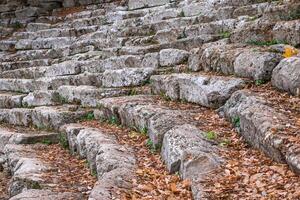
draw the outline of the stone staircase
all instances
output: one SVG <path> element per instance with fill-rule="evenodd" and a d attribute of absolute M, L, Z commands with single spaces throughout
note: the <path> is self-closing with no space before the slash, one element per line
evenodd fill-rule
<path fill-rule="evenodd" d="M 133 189 L 132 179 L 136 179 L 137 158 L 132 147 L 118 143 L 118 138 L 101 128 L 90 127 L 77 122 L 91 118 L 123 126 L 148 135 L 151 148 L 158 150 L 169 174 L 178 173 L 182 180 L 190 180 L 193 199 L 215 199 L 208 193 L 207 179 L 222 174 L 218 172 L 231 162 L 231 157 L 223 152 L 239 150 L 227 141 L 226 134 L 221 133 L 222 124 L 231 132 L 230 124 L 248 146 L 243 148 L 250 149 L 254 148 L 264 153 L 264 158 L 274 160 L 273 164 L 261 164 L 270 169 L 275 162 L 288 166 L 297 179 L 300 172 L 299 134 L 300 126 L 300 58 L 299 54 L 300 40 L 300 2 L 291 0 L 275 1 L 253 0 L 236 1 L 166 0 L 130 0 L 126 3 L 95 0 L 85 4 L 81 1 L 56 1 L 44 15 L 29 15 L 30 7 L 24 7 L 23 11 L 29 19 L 23 21 L 17 13 L 13 17 L 10 12 L 19 13 L 19 7 L 7 1 L 0 1 L 0 17 L 0 37 L 0 84 L 0 163 L 10 171 L 12 177 L 8 187 L 10 199 L 80 199 L 87 198 L 91 200 L 120 199 L 120 191 Z M 53 191 L 56 182 L 44 179 L 44 174 L 52 174 L 53 166 L 41 159 L 38 153 L 42 147 L 38 144 L 47 141 L 53 144 L 59 142 L 61 135 L 66 138 L 71 152 L 87 160 L 90 170 L 96 173 L 98 181 L 88 195 L 78 192 Z M 256 194 L 258 198 L 272 198 L 267 191 Z M 291 198 L 277 193 L 274 198 Z M 20 130 L 11 130 L 10 126 L 21 127 Z M 288 183 L 297 188 L 298 181 Z M 69 7 L 80 5 L 74 8 L 58 8 L 63 5 Z M 22 24 L 22 27 L 12 27 L 12 24 Z M 239 199 L 229 194 L 228 199 Z M 40 10 L 39 5 L 35 5 L 35 11 Z"/>

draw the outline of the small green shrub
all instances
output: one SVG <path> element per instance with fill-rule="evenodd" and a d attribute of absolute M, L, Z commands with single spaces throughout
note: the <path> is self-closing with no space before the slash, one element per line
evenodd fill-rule
<path fill-rule="evenodd" d="M 235 127 L 240 127 L 240 118 L 239 117 L 235 117 L 232 119 L 232 123 L 233 123 Z"/>
<path fill-rule="evenodd" d="M 225 31 L 220 33 L 219 32 L 220 37 L 224 39 L 227 38 L 228 38 L 232 35 L 231 34 L 229 31 Z"/>
<path fill-rule="evenodd" d="M 109 124 L 115 125 L 119 125 L 120 124 L 118 118 L 114 116 L 112 116 L 111 118 L 110 116 L 109 122 L 108 120 Z"/>
<path fill-rule="evenodd" d="M 255 80 L 255 85 L 258 86 L 265 84 L 265 81 L 263 80 Z"/>
<path fill-rule="evenodd" d="M 217 138 L 217 134 L 215 132 L 211 131 L 207 132 L 203 135 L 208 139 L 211 140 L 216 140 Z"/>
<path fill-rule="evenodd" d="M 51 145 L 52 143 L 53 142 L 48 139 L 44 139 L 41 143 L 47 145 Z"/>
<path fill-rule="evenodd" d="M 68 140 L 66 134 L 62 133 L 60 133 L 59 136 L 59 142 L 61 146 L 65 149 L 68 149 L 69 145 Z"/>
<path fill-rule="evenodd" d="M 142 127 L 144 128 L 141 128 L 140 132 L 144 135 L 147 135 L 148 133 L 148 128 L 146 127 Z"/>
<path fill-rule="evenodd" d="M 261 46 L 270 46 L 278 44 L 285 44 L 288 42 L 276 40 L 264 41 L 255 40 L 251 40 L 246 42 L 246 43 L 250 45 Z"/>

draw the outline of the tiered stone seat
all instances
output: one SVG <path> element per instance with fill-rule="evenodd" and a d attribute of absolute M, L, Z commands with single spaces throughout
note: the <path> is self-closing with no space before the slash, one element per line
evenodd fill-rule
<path fill-rule="evenodd" d="M 67 137 L 71 151 L 88 160 L 90 169 L 97 172 L 98 181 L 90 195 L 91 200 L 110 199 L 115 198 L 110 191 L 133 187 L 129 182 L 135 177 L 136 161 L 131 148 L 117 143 L 117 138 L 108 136 L 104 130 L 85 127 L 79 124 L 71 124 L 92 114 L 99 120 L 114 120 L 126 127 L 138 130 L 146 129 L 154 148 L 161 151 L 161 156 L 167 167 L 169 173 L 179 173 L 182 179 L 190 179 L 194 199 L 201 199 L 206 197 L 204 186 L 205 178 L 211 176 L 228 161 L 221 157 L 222 148 L 205 136 L 207 131 L 202 124 L 195 120 L 195 113 L 211 110 L 233 123 L 244 140 L 279 163 L 286 163 L 295 173 L 300 174 L 300 161 L 299 146 L 291 136 L 300 125 L 295 115 L 289 120 L 282 111 L 255 92 L 251 86 L 264 84 L 270 82 L 273 88 L 266 91 L 277 90 L 292 96 L 300 105 L 300 61 L 298 48 L 300 44 L 299 17 L 299 3 L 295 1 L 259 1 L 255 0 L 235 1 L 228 0 L 222 1 L 213 0 L 209 1 L 129 0 L 127 4 L 122 6 L 112 2 L 104 3 L 95 0 L 82 7 L 76 12 L 63 15 L 64 9 L 56 9 L 48 16 L 28 15 L 29 19 L 22 21 L 24 28 L 3 33 L 6 38 L 0 41 L 0 123 L 18 126 L 26 126 L 63 132 Z M 31 134 L 19 133 L 3 128 L 0 132 L 0 155 L 5 154 L 8 167 L 13 176 L 10 191 L 11 199 L 37 199 L 46 196 L 61 199 L 81 199 L 80 193 L 52 193 L 44 182 L 39 178 L 44 171 L 51 171 L 51 167 L 43 163 L 35 154 L 36 148 L 34 144 L 46 139 L 56 144 L 58 133 L 40 133 L 35 131 Z M 166 105 L 167 100 L 188 102 L 196 105 L 199 109 L 194 110 L 176 109 Z M 7 5 L 0 10 L 0 14 L 12 11 L 21 14 L 28 14 L 27 10 L 16 11 L 18 6 L 12 6 L 6 1 L 0 1 L 0 6 Z M 74 4 L 83 5 L 82 1 L 61 1 L 60 5 Z M 32 185 L 23 183 L 37 183 L 43 187 L 39 190 Z M 0 22 L 8 27 L 10 23 L 5 17 Z M 288 125 L 292 130 L 282 128 Z M 21 191 L 24 187 L 29 191 Z"/>

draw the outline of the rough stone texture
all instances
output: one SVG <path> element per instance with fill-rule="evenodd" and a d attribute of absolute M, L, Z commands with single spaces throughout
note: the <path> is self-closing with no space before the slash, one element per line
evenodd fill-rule
<path fill-rule="evenodd" d="M 10 93 L 9 93 L 4 92 L 0 93 L 0 108 L 11 108 L 20 107 L 22 104 L 22 99 L 27 95 L 22 94 Z"/>
<path fill-rule="evenodd" d="M 299 46 L 300 44 L 300 20 L 298 19 L 299 20 L 288 21 L 284 21 L 276 23 L 274 27 L 272 32 L 274 36 L 274 38 L 280 41 L 285 41 L 294 46 Z"/>
<path fill-rule="evenodd" d="M 151 7 L 156 6 L 163 5 L 170 2 L 170 0 L 129 0 L 128 5 L 129 9 L 131 10 L 147 7 Z"/>
<path fill-rule="evenodd" d="M 34 149 L 30 147 L 21 145 L 6 145 L 4 152 L 7 158 L 8 167 L 13 175 L 12 180 L 9 186 L 9 190 L 10 196 L 14 196 L 22 192 L 23 189 L 33 189 L 35 185 L 39 185 L 45 181 L 42 178 L 42 173 L 52 169 L 51 167 L 42 162 L 35 157 Z"/>
<path fill-rule="evenodd" d="M 236 75 L 242 77 L 251 78 L 255 80 L 269 81 L 271 79 L 272 73 L 273 70 L 280 61 L 282 59 L 282 55 L 276 53 L 264 52 L 259 52 L 253 51 L 249 50 L 251 51 L 246 51 L 240 54 L 236 59 L 234 63 L 234 71 Z"/>
<path fill-rule="evenodd" d="M 181 111 L 177 110 L 172 110 L 162 106 L 158 106 L 154 103 L 150 103 L 154 100 L 152 96 L 144 96 L 135 96 L 136 99 L 128 97 L 109 98 L 105 99 L 99 101 L 99 107 L 102 108 L 98 111 L 95 111 L 95 115 L 96 119 L 108 119 L 106 120 L 114 119 L 116 122 L 129 127 L 134 127 L 138 130 L 146 129 L 148 130 L 148 134 L 153 143 L 154 147 L 158 148 L 161 144 L 163 139 L 163 135 L 174 126 L 183 124 L 190 119 L 190 115 L 186 112 Z"/>
<path fill-rule="evenodd" d="M 151 68 L 146 68 L 136 69 L 132 68 L 133 69 L 108 70 L 106 70 L 103 74 L 103 80 L 102 85 L 105 87 L 123 87 L 134 86 L 138 86 L 142 84 L 148 80 L 153 73 L 155 71 Z"/>
<path fill-rule="evenodd" d="M 181 177 L 185 179 L 190 179 L 192 182 L 192 189 L 193 195 L 195 199 L 202 199 L 205 193 L 202 188 L 200 182 L 210 173 L 211 173 L 219 167 L 222 161 L 222 159 L 217 155 L 218 148 L 211 143 L 204 137 L 204 133 L 195 127 L 187 124 L 181 126 L 175 127 L 169 131 L 165 134 L 162 146 L 161 154 L 162 158 L 165 162 L 170 173 L 180 172 Z"/>
<path fill-rule="evenodd" d="M 129 94 L 129 90 L 123 89 L 107 89 L 99 88 L 92 86 L 62 86 L 58 88 L 58 95 L 66 101 L 72 103 L 79 103 L 83 106 L 96 107 L 97 105 L 98 100 L 99 100 L 106 97 L 111 97 L 124 95 Z"/>
<path fill-rule="evenodd" d="M 30 93 L 22 99 L 22 104 L 24 107 L 28 107 L 45 106 L 49 106 L 56 105 L 59 103 L 54 101 L 57 99 L 55 98 L 57 95 L 55 91 L 51 91 L 49 90 L 47 91 L 35 91 Z"/>
<path fill-rule="evenodd" d="M 284 127 L 287 120 L 286 116 L 278 112 L 267 104 L 265 100 L 246 90 L 242 91 L 239 91 L 233 94 L 231 98 L 227 101 L 223 108 L 223 112 L 228 119 L 235 123 L 244 139 L 250 144 L 264 152 L 272 158 L 278 162 L 287 162 L 290 166 L 293 169 L 297 172 L 299 172 L 299 158 L 298 151 L 293 151 L 293 149 L 299 149 L 298 145 L 295 144 L 288 148 L 290 150 L 286 151 L 285 149 L 284 140 L 285 142 L 284 136 L 275 133 L 271 130 L 280 130 L 281 127 Z"/>
<path fill-rule="evenodd" d="M 175 49 L 165 49 L 161 51 L 160 52 L 160 65 L 164 67 L 165 66 L 172 66 L 182 64 L 188 60 L 189 52 L 183 50 Z"/>
<path fill-rule="evenodd" d="M 39 190 L 32 189 L 25 191 L 9 199 L 12 200 L 65 200 L 67 199 L 80 200 L 83 198 L 82 195 L 73 193 L 58 193 L 52 192 L 48 190 Z"/>
<path fill-rule="evenodd" d="M 300 57 L 290 57 L 292 58 L 287 58 L 281 61 L 273 71 L 272 78 L 272 85 L 278 88 L 278 89 L 286 91 L 294 95 L 299 96 L 300 96 Z"/>
<path fill-rule="evenodd" d="M 169 97 L 173 100 L 184 100 L 190 102 L 199 104 L 203 106 L 216 108 L 222 106 L 231 95 L 234 92 L 242 88 L 246 83 L 241 79 L 232 78 L 216 77 L 203 76 L 199 75 L 179 74 L 174 74 L 172 75 L 160 75 L 151 77 L 152 92 L 156 94 L 163 94 Z"/>

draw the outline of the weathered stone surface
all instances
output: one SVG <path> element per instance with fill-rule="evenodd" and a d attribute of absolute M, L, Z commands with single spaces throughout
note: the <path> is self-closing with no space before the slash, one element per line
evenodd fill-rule
<path fill-rule="evenodd" d="M 129 9 L 131 10 L 147 7 L 151 7 L 156 6 L 163 5 L 170 2 L 170 0 L 129 0 L 128 5 Z"/>
<path fill-rule="evenodd" d="M 42 177 L 42 173 L 51 170 L 51 167 L 42 162 L 38 159 L 37 159 L 33 149 L 31 147 L 22 145 L 14 145 L 6 145 L 4 152 L 7 158 L 8 167 L 13 175 L 12 180 L 10 184 L 9 189 L 10 196 L 14 196 L 20 193 L 25 189 L 33 189 L 37 185 L 41 185 L 44 181 Z"/>
<path fill-rule="evenodd" d="M 294 95 L 299 96 L 300 94 L 300 57 L 290 57 L 292 58 L 287 58 L 281 61 L 273 71 L 272 78 L 272 85 L 278 88 L 278 89 L 286 91 L 293 94 Z"/>
<path fill-rule="evenodd" d="M 9 93 L 5 92 L 1 92 L 0 95 L 0 108 L 11 108 L 20 107 L 22 104 L 22 99 L 26 96 L 25 94 Z"/>
<path fill-rule="evenodd" d="M 108 89 L 99 88 L 92 86 L 62 86 L 60 87 L 59 87 L 57 92 L 58 92 L 59 97 L 67 102 L 74 103 L 79 103 L 83 106 L 96 107 L 97 105 L 98 100 L 108 97 L 120 96 L 124 95 L 129 94 L 130 91 L 125 89 L 117 89 L 111 88 L 113 89 L 106 88 Z"/>
<path fill-rule="evenodd" d="M 85 127 L 80 124 L 67 124 L 61 127 L 60 126 L 60 131 L 66 134 L 68 140 L 69 148 L 72 154 L 79 153 L 78 151 L 78 147 L 77 136 L 81 130 L 85 128 Z"/>
<path fill-rule="evenodd" d="M 134 127 L 138 130 L 146 129 L 151 140 L 155 148 L 159 148 L 162 142 L 164 134 L 169 130 L 176 125 L 182 125 L 187 121 L 191 120 L 188 111 L 172 110 L 162 106 L 158 106 L 153 102 L 154 98 L 150 96 L 144 96 L 140 95 L 132 98 L 130 97 L 120 97 L 103 99 L 98 102 L 100 107 L 99 111 L 95 111 L 95 117 L 98 119 L 104 119 L 109 120 L 114 119 L 115 122 L 130 127 Z"/>
<path fill-rule="evenodd" d="M 152 92 L 155 94 L 161 94 L 165 95 L 173 100 L 182 100 L 190 102 L 199 104 L 203 106 L 216 108 L 222 106 L 231 95 L 234 92 L 240 89 L 242 89 L 245 84 L 245 82 L 241 79 L 234 78 L 214 77 L 200 75 L 180 74 L 174 74 L 170 75 L 162 75 L 152 76 L 151 79 Z"/>
<path fill-rule="evenodd" d="M 160 65 L 164 67 L 165 66 L 172 66 L 180 64 L 182 64 L 188 60 L 189 54 L 187 51 L 176 49 L 165 49 L 161 51 L 160 52 Z"/>
<path fill-rule="evenodd" d="M 9 199 L 12 200 L 63 200 L 68 199 L 79 200 L 83 198 L 81 194 L 71 193 L 61 193 L 53 192 L 49 190 L 45 190 L 29 189 L 31 190 L 27 190 Z"/>
<path fill-rule="evenodd" d="M 87 115 L 88 111 L 86 110 L 80 110 L 75 106 L 60 106 L 62 107 L 56 106 L 58 107 L 38 107 L 33 110 L 32 115 L 32 124 L 37 127 L 44 128 L 44 127 L 57 130 L 59 129 L 59 127 L 65 124 L 74 122 L 80 119 L 86 115 Z"/>
<path fill-rule="evenodd" d="M 186 179 L 190 179 L 192 182 L 192 191 L 195 199 L 202 199 L 204 196 L 204 192 L 201 186 L 201 181 L 220 166 L 222 162 L 222 160 L 218 154 L 218 148 L 211 143 L 204 137 L 204 133 L 194 126 L 186 124 L 184 125 L 175 127 L 167 132 L 164 136 L 161 153 L 162 158 L 165 162 L 170 173 L 180 172 L 182 178 Z"/>
<path fill-rule="evenodd" d="M 40 131 L 39 132 L 35 131 L 20 131 L 16 132 L 9 130 L 5 128 L 0 128 L 0 140 L 1 138 L 0 147 L 0 151 L 1 153 L 4 149 L 5 145 L 10 144 L 30 144 L 41 143 L 46 140 L 52 143 L 58 143 L 59 138 L 57 133 L 46 132 Z"/>
<path fill-rule="evenodd" d="M 264 52 L 259 52 L 251 50 L 250 51 L 246 51 L 240 54 L 236 59 L 234 63 L 234 72 L 237 76 L 251 78 L 255 80 L 269 81 L 271 79 L 272 73 L 273 70 L 280 61 L 282 59 L 282 55 L 276 53 Z"/>
<path fill-rule="evenodd" d="M 294 46 L 299 46 L 300 44 L 300 20 L 298 19 L 299 20 L 288 21 L 284 21 L 276 23 L 272 31 L 273 34 L 275 39 L 279 41 L 284 41 L 289 43 L 287 44 L 290 44 Z"/>
<path fill-rule="evenodd" d="M 90 63 L 86 63 L 83 67 L 84 70 L 89 72 L 98 73 L 104 72 L 106 70 L 113 70 L 127 68 L 138 68 L 142 67 L 141 63 L 142 61 L 142 57 L 138 56 L 130 55 L 122 55 L 124 56 L 112 57 L 108 58 L 108 59 L 93 61 Z"/>
<path fill-rule="evenodd" d="M 56 105 L 61 102 L 58 102 L 57 99 L 57 93 L 54 91 L 49 90 L 47 91 L 43 91 L 37 90 L 35 91 L 30 93 L 22 99 L 22 105 L 23 107 L 27 107 L 46 106 L 51 106 Z"/>
<path fill-rule="evenodd" d="M 150 68 L 128 68 L 130 69 L 110 70 L 106 70 L 103 74 L 103 78 L 102 85 L 105 87 L 119 87 L 138 86 L 143 85 L 150 77 L 150 75 L 152 75 L 154 71 L 154 69 Z"/>
<path fill-rule="evenodd" d="M 25 92 L 30 92 L 35 90 L 38 88 L 34 85 L 34 81 L 29 79 L 0 79 L 0 90 L 5 91 Z M 41 85 L 41 86 L 39 87 L 47 89 Z"/>
<path fill-rule="evenodd" d="M 267 105 L 267 103 L 265 100 L 246 90 L 242 91 L 239 91 L 233 94 L 231 98 L 227 101 L 223 108 L 223 112 L 228 119 L 235 123 L 244 139 L 252 145 L 257 148 L 264 152 L 272 158 L 278 162 L 282 163 L 287 162 L 294 171 L 299 172 L 299 158 L 298 151 L 293 151 L 290 149 L 297 149 L 298 145 L 295 144 L 288 148 L 290 150 L 286 151 L 287 146 L 285 146 L 285 136 L 283 136 L 278 133 L 274 133 L 273 130 L 279 130 L 285 126 L 285 122 L 288 120 L 284 114 L 280 113 L 273 108 Z"/>

